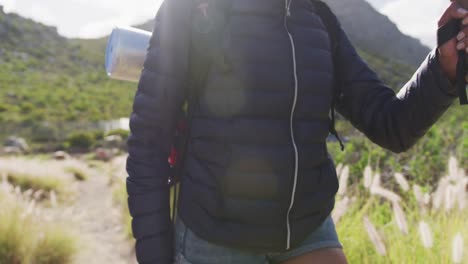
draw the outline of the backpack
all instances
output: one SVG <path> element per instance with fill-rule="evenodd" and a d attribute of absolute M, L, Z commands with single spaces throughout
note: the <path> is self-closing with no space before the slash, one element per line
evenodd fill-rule
<path fill-rule="evenodd" d="M 170 165 L 171 171 L 168 182 L 171 187 L 171 201 L 173 205 L 171 211 L 171 218 L 175 221 L 177 205 L 178 189 L 178 185 L 180 178 L 184 173 L 185 157 L 190 135 L 190 127 L 196 102 L 198 92 L 205 84 L 211 66 L 215 64 L 223 69 L 228 70 L 229 65 L 224 58 L 219 44 L 222 40 L 225 25 L 227 24 L 227 17 L 226 13 L 228 9 L 225 5 L 224 1 L 216 0 L 194 0 L 194 4 L 192 8 L 192 22 L 190 54 L 190 85 L 188 93 L 188 98 L 181 111 L 174 138 L 173 146 L 168 160 Z M 337 40 L 339 27 L 338 20 L 326 3 L 319 0 L 310 0 L 316 8 L 329 35 L 332 50 L 333 62 L 336 66 L 336 57 L 338 42 Z M 333 95 L 330 114 L 330 125 L 329 130 L 331 134 L 335 136 L 340 144 L 342 151 L 344 146 L 335 128 L 335 105 L 340 93 L 337 79 L 333 87 Z"/>

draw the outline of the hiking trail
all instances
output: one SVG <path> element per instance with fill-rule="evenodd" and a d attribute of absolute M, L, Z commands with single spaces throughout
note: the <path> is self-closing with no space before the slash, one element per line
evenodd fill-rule
<path fill-rule="evenodd" d="M 78 246 L 78 251 L 73 263 L 80 264 L 102 264 L 106 263 L 119 264 L 132 264 L 136 263 L 133 250 L 134 245 L 132 241 L 125 237 L 124 228 L 124 224 L 122 218 L 122 210 L 117 206 L 113 200 L 113 188 L 109 185 L 110 175 L 106 175 L 102 170 L 92 169 L 88 179 L 86 181 L 76 182 L 76 195 L 71 208 L 73 216 L 76 220 L 74 223 L 79 233 L 80 238 L 80 242 Z"/>

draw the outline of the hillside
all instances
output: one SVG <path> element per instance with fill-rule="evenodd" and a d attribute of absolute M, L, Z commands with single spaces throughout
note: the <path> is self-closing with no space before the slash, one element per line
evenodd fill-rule
<path fill-rule="evenodd" d="M 365 50 L 376 54 L 380 54 L 384 57 L 394 59 L 413 66 L 418 66 L 425 57 L 429 51 L 429 48 L 421 44 L 419 40 L 403 34 L 391 20 L 377 11 L 365 0 L 323 0 L 328 3 L 332 9 L 337 15 L 344 29 L 347 33 L 354 44 Z"/>
<path fill-rule="evenodd" d="M 58 35 L 55 28 L 45 26 L 14 14 L 6 14 L 0 9 L 0 83 L 0 139 L 6 135 L 17 134 L 29 137 L 37 141 L 48 141 L 63 138 L 67 132 L 89 126 L 92 121 L 106 120 L 129 115 L 135 85 L 109 80 L 106 75 L 102 65 L 103 55 L 101 51 L 93 51 Z"/>
<path fill-rule="evenodd" d="M 379 54 L 380 57 L 387 58 L 392 58 L 392 60 L 415 67 L 419 66 L 430 50 L 429 48 L 425 46 L 418 40 L 402 33 L 390 19 L 376 10 L 365 0 L 322 0 L 330 6 L 339 19 L 343 28 L 349 36 L 352 42 L 361 49 L 373 54 Z M 151 31 L 153 27 L 153 21 L 150 21 L 138 26 L 139 28 Z"/>

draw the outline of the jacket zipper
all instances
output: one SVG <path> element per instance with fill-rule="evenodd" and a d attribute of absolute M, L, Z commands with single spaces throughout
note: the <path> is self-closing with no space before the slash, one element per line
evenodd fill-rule
<path fill-rule="evenodd" d="M 292 0 L 285 0 L 285 7 L 284 26 L 289 38 L 291 45 L 293 61 L 294 81 L 294 97 L 292 106 L 291 110 L 290 121 L 290 127 L 291 139 L 295 155 L 295 160 L 294 177 L 293 186 L 290 203 L 287 213 L 286 221 L 287 227 L 287 231 L 286 250 L 289 250 L 291 245 L 291 234 L 290 217 L 290 213 L 293 207 L 295 198 L 295 194 L 297 185 L 298 171 L 298 162 L 299 158 L 298 151 L 294 134 L 294 129 L 293 124 L 298 95 L 298 77 L 297 70 L 296 53 L 294 40 L 288 28 L 287 21 L 288 17 L 291 15 L 290 8 Z"/>

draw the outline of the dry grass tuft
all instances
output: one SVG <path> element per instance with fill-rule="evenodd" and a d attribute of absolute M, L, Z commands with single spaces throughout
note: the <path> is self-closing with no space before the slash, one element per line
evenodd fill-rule
<path fill-rule="evenodd" d="M 371 168 L 368 164 L 365 168 L 364 173 L 364 187 L 367 189 L 369 189 L 371 186 L 373 182 L 373 178 L 372 173 L 373 173 Z"/>
<path fill-rule="evenodd" d="M 396 186 L 382 181 L 379 173 L 374 174 L 368 165 L 363 172 L 364 180 L 358 184 L 349 185 L 345 196 L 338 196 L 332 216 L 336 223 L 338 233 L 346 251 L 350 263 L 466 263 L 467 258 L 463 255 L 468 248 L 464 242 L 468 237 L 468 226 L 465 221 L 468 217 L 468 192 L 467 188 L 468 180 L 464 169 L 459 168 L 457 160 L 451 157 L 448 166 L 448 174 L 440 179 L 439 184 L 433 188 L 429 186 L 420 186 L 409 182 L 401 175 L 395 174 L 393 178 L 385 178 L 397 183 L 400 188 L 390 189 L 386 186 Z M 356 202 L 350 202 L 351 195 L 358 198 Z M 406 193 L 412 186 L 412 193 Z"/>
<path fill-rule="evenodd" d="M 463 238 L 461 234 L 459 232 L 454 238 L 452 246 L 452 259 L 453 263 L 462 263 L 463 259 Z"/>
<path fill-rule="evenodd" d="M 65 191 L 66 187 L 67 174 L 63 170 L 61 166 L 58 166 L 58 163 L 45 161 L 21 158 L 0 158 L 0 174 L 4 175 L 8 182 L 24 190 L 31 189 L 35 191 L 42 190 L 46 192 L 53 190 L 59 193 Z"/>
<path fill-rule="evenodd" d="M 408 224 L 406 220 L 406 216 L 404 212 L 399 203 L 394 202 L 392 204 L 394 215 L 394 217 L 398 227 L 402 233 L 406 235 L 409 233 L 408 228 Z"/>
<path fill-rule="evenodd" d="M 347 190 L 349 177 L 349 166 L 344 166 L 342 170 L 341 171 L 339 179 L 339 187 L 338 194 L 342 196 L 345 195 Z"/>
<path fill-rule="evenodd" d="M 433 238 L 432 233 L 429 226 L 426 222 L 422 221 L 420 221 L 419 226 L 419 231 L 422 243 L 425 248 L 432 248 L 433 246 Z"/>
<path fill-rule="evenodd" d="M 2 183 L 2 188 L 0 188 L 0 263 L 17 264 L 23 263 L 52 264 L 64 264 L 71 263 L 73 255 L 77 252 L 77 244 L 76 239 L 67 228 L 55 221 L 53 224 L 44 219 L 44 213 L 42 213 L 30 191 L 23 193 L 18 193 L 18 189 L 7 185 L 9 183 Z"/>
<path fill-rule="evenodd" d="M 404 192 L 409 191 L 409 184 L 407 180 L 403 174 L 399 173 L 395 173 L 394 176 L 394 177 L 396 181 Z"/>
<path fill-rule="evenodd" d="M 366 230 L 370 239 L 374 246 L 376 250 L 380 255 L 384 256 L 388 253 L 382 239 L 374 225 L 371 222 L 368 217 L 364 217 L 363 221 Z"/>

